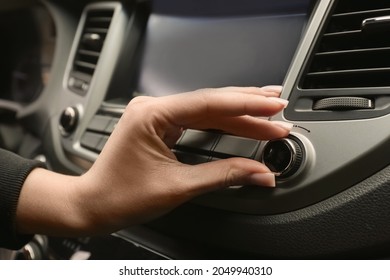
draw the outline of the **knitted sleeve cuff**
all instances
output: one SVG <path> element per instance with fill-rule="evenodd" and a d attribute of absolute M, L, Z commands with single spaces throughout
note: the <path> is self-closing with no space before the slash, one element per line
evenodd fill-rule
<path fill-rule="evenodd" d="M 15 218 L 17 206 L 21 190 L 25 180 L 30 172 L 37 167 L 44 167 L 44 164 L 38 161 L 28 160 L 21 157 L 10 152 L 0 149 L 0 247 L 16 250 L 20 248 L 28 242 L 33 237 L 30 235 L 20 235 L 15 232 Z"/>

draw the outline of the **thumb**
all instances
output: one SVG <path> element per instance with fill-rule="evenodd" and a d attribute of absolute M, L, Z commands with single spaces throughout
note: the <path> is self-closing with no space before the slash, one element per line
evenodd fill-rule
<path fill-rule="evenodd" d="M 191 182 L 189 186 L 191 194 L 195 195 L 199 195 L 207 192 L 232 186 L 243 185 L 255 185 L 267 187 L 275 187 L 275 175 L 264 165 L 257 161 L 243 158 L 229 158 L 197 165 L 183 167 L 186 169 L 182 174 L 186 174 L 187 182 Z"/>

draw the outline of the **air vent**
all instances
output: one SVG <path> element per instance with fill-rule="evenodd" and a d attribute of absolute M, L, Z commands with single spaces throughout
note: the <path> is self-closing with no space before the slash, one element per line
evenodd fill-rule
<path fill-rule="evenodd" d="M 75 92 L 83 94 L 88 91 L 89 85 L 97 65 L 102 48 L 109 29 L 110 24 L 114 13 L 114 9 L 98 9 L 94 10 L 89 10 L 87 13 L 83 29 L 73 63 L 70 77 L 68 83 L 69 87 Z"/>
<path fill-rule="evenodd" d="M 390 86 L 390 1 L 386 0 L 368 0 L 364 1 L 350 0 L 338 0 L 320 39 L 319 44 L 307 68 L 301 87 L 305 89 L 357 88 Z"/>

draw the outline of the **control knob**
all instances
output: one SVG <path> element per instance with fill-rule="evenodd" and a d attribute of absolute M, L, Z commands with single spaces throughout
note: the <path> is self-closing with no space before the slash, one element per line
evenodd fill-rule
<path fill-rule="evenodd" d="M 262 161 L 271 171 L 275 173 L 277 177 L 282 179 L 287 178 L 295 174 L 299 169 L 304 161 L 305 153 L 304 147 L 300 140 L 296 137 L 291 135 L 288 137 L 269 141 L 264 148 L 262 155 Z"/>
<path fill-rule="evenodd" d="M 75 107 L 67 107 L 62 113 L 60 117 L 60 121 L 59 126 L 61 133 L 65 136 L 69 135 L 71 133 L 76 129 L 78 122 L 79 116 L 78 109 Z"/>

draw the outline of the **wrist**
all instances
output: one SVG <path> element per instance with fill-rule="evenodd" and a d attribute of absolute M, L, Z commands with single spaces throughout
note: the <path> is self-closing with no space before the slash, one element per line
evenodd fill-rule
<path fill-rule="evenodd" d="M 88 230 L 88 222 L 85 217 L 79 196 L 79 191 L 82 187 L 82 181 L 80 177 L 63 175 L 39 168 L 35 168 L 27 177 L 23 185 L 18 204 L 16 214 L 16 228 L 19 233 L 26 234 L 39 233 L 58 236 L 77 236 Z"/>

